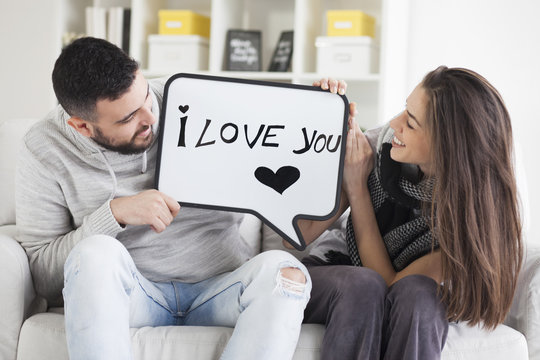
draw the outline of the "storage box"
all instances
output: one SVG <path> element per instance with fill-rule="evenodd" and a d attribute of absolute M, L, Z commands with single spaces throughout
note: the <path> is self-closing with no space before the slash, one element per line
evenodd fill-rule
<path fill-rule="evenodd" d="M 201 70 L 208 70 L 208 63 L 209 43 L 208 39 L 197 35 L 150 35 L 148 39 L 149 43 L 149 70 L 153 71 L 174 73 Z"/>
<path fill-rule="evenodd" d="M 329 76 L 360 76 L 378 72 L 378 48 L 371 37 L 367 36 L 354 37 L 346 36 L 344 37 L 316 37 L 317 59 L 317 73 Z"/>
<path fill-rule="evenodd" d="M 375 35 L 375 18 L 359 10 L 329 10 L 327 13 L 327 36 L 369 36 L 373 38 Z"/>
<path fill-rule="evenodd" d="M 159 10 L 158 14 L 159 18 L 159 35 L 199 35 L 208 38 L 210 37 L 210 18 L 206 16 L 187 10 Z"/>

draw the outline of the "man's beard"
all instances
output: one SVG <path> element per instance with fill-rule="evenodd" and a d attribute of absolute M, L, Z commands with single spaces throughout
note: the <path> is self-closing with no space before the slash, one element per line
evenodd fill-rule
<path fill-rule="evenodd" d="M 145 140 L 145 144 L 141 145 L 134 145 L 137 136 L 141 133 L 147 130 L 149 126 L 147 125 L 135 133 L 135 134 L 130 141 L 122 144 L 117 145 L 113 145 L 111 140 L 103 134 L 99 128 L 95 126 L 95 136 L 91 138 L 97 143 L 103 147 L 109 150 L 117 152 L 124 155 L 129 155 L 138 154 L 143 152 L 147 150 L 152 144 L 154 135 L 151 130 L 149 134 Z"/>

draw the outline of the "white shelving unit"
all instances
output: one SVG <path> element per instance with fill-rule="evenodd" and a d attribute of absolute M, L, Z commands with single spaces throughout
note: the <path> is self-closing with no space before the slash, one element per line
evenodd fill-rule
<path fill-rule="evenodd" d="M 209 70 L 200 73 L 222 76 L 295 83 L 300 84 L 309 84 L 322 77 L 336 77 L 333 73 L 323 74 L 316 73 L 316 57 L 315 38 L 326 34 L 326 20 L 325 11 L 333 9 L 359 9 L 376 18 L 376 33 L 375 42 L 380 45 L 379 64 L 379 73 L 362 76 L 346 76 L 349 100 L 357 103 L 359 112 L 357 119 L 363 127 L 371 127 L 389 120 L 388 115 L 398 111 L 394 106 L 387 106 L 386 98 L 393 98 L 397 92 L 401 98 L 405 78 L 402 71 L 393 71 L 395 66 L 393 62 L 400 59 L 389 59 L 389 48 L 400 48 L 403 39 L 402 30 L 391 22 L 396 21 L 400 24 L 400 11 L 408 8 L 408 0 L 61 0 L 64 4 L 64 31 L 84 32 L 84 10 L 86 6 L 99 6 L 103 7 L 122 6 L 131 8 L 130 55 L 140 62 L 142 69 L 147 77 L 167 76 L 172 74 L 146 71 L 148 55 L 148 35 L 158 33 L 158 9 L 188 9 L 211 17 L 211 29 L 209 55 Z M 294 47 L 291 72 L 237 72 L 223 71 L 226 35 L 228 29 L 260 30 L 262 34 L 262 68 L 267 69 L 275 46 L 282 31 L 294 30 Z M 392 75 L 392 87 L 385 86 L 389 79 L 384 74 L 389 71 Z M 405 96 L 399 101 L 404 102 Z"/>

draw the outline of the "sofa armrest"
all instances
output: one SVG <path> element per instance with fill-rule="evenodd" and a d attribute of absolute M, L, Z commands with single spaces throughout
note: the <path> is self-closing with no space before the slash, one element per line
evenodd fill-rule
<path fill-rule="evenodd" d="M 27 255 L 18 242 L 14 239 L 15 231 L 15 226 L 0 226 L 0 330 L 0 358 L 14 360 L 16 356 L 19 333 L 23 322 L 26 318 L 31 302 L 35 299 L 35 294 L 31 277 Z"/>
<path fill-rule="evenodd" d="M 540 247 L 534 247 L 528 246 L 526 253 L 525 262 L 519 277 L 516 292 L 512 306 L 505 323 L 524 334 L 527 340 L 530 359 L 540 360 L 540 328 Z"/>

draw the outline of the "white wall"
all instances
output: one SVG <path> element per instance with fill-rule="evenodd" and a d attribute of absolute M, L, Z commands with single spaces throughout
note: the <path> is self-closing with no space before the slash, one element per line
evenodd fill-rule
<path fill-rule="evenodd" d="M 410 92 L 427 72 L 441 65 L 466 67 L 476 71 L 488 79 L 499 91 L 505 101 L 513 122 L 514 137 L 520 148 L 520 157 L 526 173 L 526 182 L 528 186 L 528 196 L 522 191 L 527 198 L 530 211 L 527 223 L 529 240 L 540 243 L 540 224 L 537 220 L 540 214 L 540 165 L 538 148 L 540 131 L 540 24 L 538 20 L 540 13 L 540 1 L 525 0 L 410 0 L 408 27 L 408 50 L 406 56 L 394 61 L 405 61 L 407 65 L 406 84 Z"/>
<path fill-rule="evenodd" d="M 0 119 L 10 118 L 41 117 L 54 106 L 55 100 L 50 78 L 54 62 L 59 53 L 61 41 L 59 27 L 61 26 L 58 2 L 60 0 L 0 0 L 0 42 L 1 46 L 0 67 L 0 78 L 2 82 L 0 89 Z"/>

